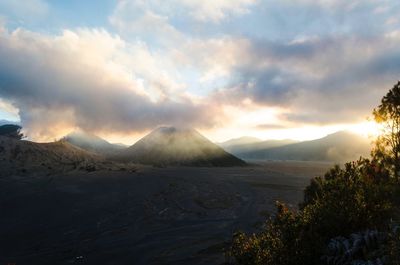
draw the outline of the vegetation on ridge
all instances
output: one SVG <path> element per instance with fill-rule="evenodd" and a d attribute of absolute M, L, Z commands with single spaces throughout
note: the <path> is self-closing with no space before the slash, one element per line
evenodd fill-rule
<path fill-rule="evenodd" d="M 20 140 L 24 137 L 23 133 L 21 133 L 22 126 L 11 124 L 6 124 L 1 126 L 0 127 L 0 136 L 3 136 Z"/>

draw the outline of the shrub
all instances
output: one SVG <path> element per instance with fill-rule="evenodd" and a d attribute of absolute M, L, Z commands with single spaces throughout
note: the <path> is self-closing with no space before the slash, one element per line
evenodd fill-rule
<path fill-rule="evenodd" d="M 236 259 L 239 264 L 263 264 L 268 265 L 283 264 L 287 265 L 292 264 L 303 264 L 307 258 L 307 253 L 302 253 L 305 246 L 301 245 L 300 235 L 303 228 L 303 223 L 298 214 L 294 211 L 289 209 L 284 204 L 277 202 L 277 213 L 275 217 L 268 220 L 263 231 L 258 234 L 254 234 L 248 237 L 243 233 L 239 233 L 235 235 L 233 241 L 232 254 Z"/>
<path fill-rule="evenodd" d="M 366 159 L 361 159 L 357 162 L 347 163 L 343 169 L 336 165 L 322 177 L 313 179 L 305 191 L 304 201 L 298 211 L 290 210 L 283 204 L 278 203 L 276 216 L 268 220 L 265 227 L 260 233 L 249 236 L 239 232 L 233 241 L 232 254 L 239 264 L 271 264 L 278 265 L 305 264 L 309 265 L 316 264 L 321 264 L 321 256 L 326 254 L 326 246 L 331 239 L 339 236 L 347 237 L 355 232 L 364 231 L 368 229 L 386 229 L 396 208 L 394 203 L 398 193 L 398 187 L 393 180 L 385 177 L 381 178 L 380 172 L 373 163 Z"/>

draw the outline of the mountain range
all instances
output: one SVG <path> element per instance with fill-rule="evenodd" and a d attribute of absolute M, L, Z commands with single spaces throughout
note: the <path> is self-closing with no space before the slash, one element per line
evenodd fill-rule
<path fill-rule="evenodd" d="M 246 163 L 242 160 L 286 160 L 343 162 L 357 159 L 361 156 L 368 156 L 371 146 L 369 140 L 353 133 L 341 131 L 329 135 L 320 139 L 300 142 L 292 140 L 269 140 L 265 141 L 252 137 L 235 138 L 217 145 L 213 143 L 194 129 L 171 127 L 160 127 L 147 135 L 133 145 L 128 147 L 120 144 L 113 144 L 95 135 L 79 131 L 71 133 L 64 137 L 62 141 L 46 144 L 41 144 L 25 141 L 10 141 L 18 147 L 7 146 L 2 138 L 2 150 L 9 148 L 9 156 L 15 153 L 15 148 L 21 148 L 26 149 L 26 153 L 36 153 L 37 161 L 43 159 L 72 161 L 79 160 L 88 161 L 99 158 L 117 161 L 163 166 L 172 165 L 195 166 L 242 166 Z"/>
<path fill-rule="evenodd" d="M 297 141 L 288 139 L 282 140 L 268 140 L 264 141 L 257 138 L 251 137 L 240 137 L 242 138 L 237 138 L 218 144 L 227 151 L 231 153 L 236 155 L 261 150 L 277 147 L 283 146 L 299 142 Z"/>
<path fill-rule="evenodd" d="M 368 156 L 371 149 L 371 143 L 368 139 L 353 133 L 344 131 L 340 131 L 322 138 L 314 140 L 301 142 L 295 142 L 290 140 L 274 141 L 267 141 L 237 146 L 227 146 L 225 150 L 231 150 L 232 153 L 240 158 L 247 160 L 251 159 L 260 160 L 288 160 L 311 161 L 320 161 L 343 162 L 355 160 L 362 156 Z"/>

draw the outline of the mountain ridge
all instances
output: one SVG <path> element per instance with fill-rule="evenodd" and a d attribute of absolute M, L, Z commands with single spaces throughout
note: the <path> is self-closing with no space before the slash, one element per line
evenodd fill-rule
<path fill-rule="evenodd" d="M 219 145 L 222 147 L 227 151 L 231 153 L 236 154 L 265 149 L 269 148 L 282 146 L 294 143 L 298 143 L 298 141 L 289 139 L 286 139 L 282 140 L 264 140 L 266 141 L 261 140 L 257 142 L 253 142 L 241 144 L 229 144 Z"/>
<path fill-rule="evenodd" d="M 369 140 L 358 135 L 347 131 L 339 131 L 318 139 L 300 142 L 282 146 L 263 149 L 259 150 L 240 153 L 233 153 L 243 159 L 257 159 L 280 160 L 320 161 L 326 161 L 341 162 L 355 160 L 362 156 L 368 156 L 371 146 Z"/>
<path fill-rule="evenodd" d="M 106 156 L 110 155 L 116 152 L 125 148 L 127 148 L 118 144 L 113 144 L 100 137 L 96 135 L 92 134 L 79 130 L 70 133 L 62 138 L 67 142 L 84 150 L 101 155 Z"/>
<path fill-rule="evenodd" d="M 223 147 L 240 145 L 249 144 L 260 142 L 264 141 L 256 137 L 248 136 L 241 136 L 243 137 L 233 138 L 223 142 L 217 143 L 219 146 Z"/>
<path fill-rule="evenodd" d="M 0 168 L 2 168 L 1 174 L 14 174 L 19 171 L 26 172 L 41 172 L 45 171 L 50 172 L 60 172 L 71 170 L 88 169 L 92 168 L 96 164 L 104 162 L 104 159 L 100 156 L 77 147 L 63 140 L 49 143 L 39 143 L 23 140 L 19 140 L 4 136 L 0 136 Z"/>

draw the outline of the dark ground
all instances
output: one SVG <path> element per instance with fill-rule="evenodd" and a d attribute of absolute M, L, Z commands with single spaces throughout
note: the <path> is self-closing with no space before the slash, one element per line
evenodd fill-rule
<path fill-rule="evenodd" d="M 237 168 L 165 168 L 139 167 L 137 172 L 97 171 L 88 173 L 76 171 L 59 175 L 40 176 L 0 176 L 0 265 L 14 264 L 18 265 L 53 264 L 113 264 L 117 265 L 132 264 L 222 264 L 225 260 L 223 248 L 228 246 L 234 230 L 255 231 L 269 214 L 274 214 L 274 201 L 279 200 L 295 206 L 302 200 L 302 191 L 309 182 L 310 177 L 323 174 L 330 165 L 325 163 L 297 162 L 268 162 L 260 166 Z"/>

